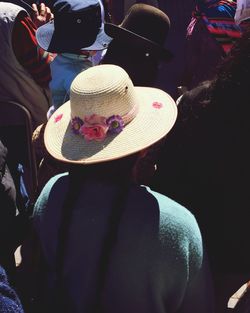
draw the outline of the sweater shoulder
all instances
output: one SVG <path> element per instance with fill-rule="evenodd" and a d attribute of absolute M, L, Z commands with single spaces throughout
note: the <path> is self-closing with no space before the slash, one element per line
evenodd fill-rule
<path fill-rule="evenodd" d="M 191 268 L 189 268 L 194 270 L 200 267 L 202 261 L 203 255 L 203 248 L 201 232 L 196 219 L 194 215 L 186 208 L 180 204 L 168 197 L 164 195 L 147 188 L 148 192 L 149 192 L 154 196 L 158 203 L 159 209 L 159 238 L 161 242 L 163 247 L 169 243 L 171 246 L 181 258 L 189 259 Z"/>
<path fill-rule="evenodd" d="M 159 207 L 160 214 L 162 225 L 167 224 L 169 229 L 175 229 L 178 233 L 182 229 L 187 235 L 192 229 L 200 236 L 200 232 L 195 216 L 188 209 L 172 199 L 162 194 L 152 190 L 147 186 L 147 191 L 153 195 L 156 199 L 158 203 Z"/>
<path fill-rule="evenodd" d="M 48 207 L 48 202 L 53 203 L 57 203 L 61 201 L 63 202 L 63 197 L 58 198 L 58 194 L 65 195 L 66 191 L 68 187 L 68 173 L 62 173 L 64 174 L 60 174 L 56 175 L 50 179 L 44 187 L 39 196 L 36 202 L 34 207 L 33 218 L 36 220 L 40 216 L 45 213 Z M 55 194 L 55 199 L 54 197 Z"/>

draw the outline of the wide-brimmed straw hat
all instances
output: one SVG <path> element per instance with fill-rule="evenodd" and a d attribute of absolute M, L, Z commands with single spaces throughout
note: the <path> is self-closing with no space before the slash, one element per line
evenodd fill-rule
<path fill-rule="evenodd" d="M 172 52 L 164 47 L 165 43 L 170 27 L 170 19 L 162 10 L 147 4 L 139 3 L 131 6 L 121 24 L 117 25 L 110 23 L 105 23 L 105 30 L 108 35 L 114 39 L 127 44 L 128 48 L 130 47 L 143 49 L 146 53 L 155 55 L 158 58 L 167 61 L 169 61 L 173 56 Z"/>
<path fill-rule="evenodd" d="M 165 136 L 170 130 L 174 124 L 177 116 L 177 108 L 173 99 L 165 92 L 156 88 L 134 86 L 126 71 L 117 65 L 104 64 L 92 67 L 77 75 L 72 83 L 70 93 L 70 100 L 57 109 L 47 122 L 44 135 L 46 149 L 52 157 L 58 160 L 71 163 L 88 164 L 109 161 L 127 156 L 150 146 Z"/>
<path fill-rule="evenodd" d="M 38 28 L 36 32 L 36 37 L 40 47 L 47 51 L 55 53 L 73 53 L 82 50 L 103 50 L 107 48 L 112 38 L 107 35 L 104 30 L 103 12 L 103 8 L 100 0 L 56 0 L 52 9 L 54 15 L 54 19 Z"/>

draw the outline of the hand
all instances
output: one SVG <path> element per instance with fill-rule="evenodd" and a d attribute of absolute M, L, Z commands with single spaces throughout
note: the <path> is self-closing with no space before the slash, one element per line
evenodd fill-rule
<path fill-rule="evenodd" d="M 38 8 L 37 4 L 33 3 L 32 6 L 32 7 L 34 11 L 34 15 L 33 13 L 32 19 L 37 28 L 48 22 L 52 19 L 54 18 L 53 14 L 50 9 L 49 7 L 45 6 L 45 4 L 43 3 L 40 4 L 40 8 Z"/>

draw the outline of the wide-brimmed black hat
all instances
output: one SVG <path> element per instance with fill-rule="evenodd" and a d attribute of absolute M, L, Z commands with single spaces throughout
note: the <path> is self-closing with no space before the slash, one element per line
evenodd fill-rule
<path fill-rule="evenodd" d="M 131 6 L 123 20 L 121 24 L 117 25 L 110 23 L 105 23 L 105 31 L 108 35 L 114 39 L 122 42 L 127 43 L 128 47 L 131 46 L 135 48 L 138 47 L 145 49 L 145 53 L 153 54 L 157 57 L 167 61 L 171 59 L 173 55 L 169 50 L 164 47 L 165 41 L 167 37 L 170 26 L 170 19 L 164 12 L 157 8 L 146 4 L 139 3 Z"/>

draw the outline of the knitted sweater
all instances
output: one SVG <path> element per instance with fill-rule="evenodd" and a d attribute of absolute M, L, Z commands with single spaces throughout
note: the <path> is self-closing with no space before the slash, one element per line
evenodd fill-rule
<path fill-rule="evenodd" d="M 131 185 L 129 189 L 117 230 L 116 239 L 113 244 L 105 271 L 105 278 L 100 291 L 100 269 L 103 265 L 101 254 L 107 244 L 105 240 L 113 214 L 111 208 L 120 187 L 113 184 L 106 184 L 93 180 L 89 181 L 81 187 L 80 194 L 73 209 L 66 246 L 63 274 L 66 294 L 63 299 L 66 312 L 76 313 L 84 312 L 93 313 L 98 298 L 101 304 L 98 312 L 121 313 L 170 313 L 213 312 L 213 301 L 211 293 L 211 285 L 209 273 L 203 249 L 201 235 L 194 217 L 187 209 L 165 196 L 155 192 L 144 186 Z M 55 263 L 58 231 L 63 203 L 69 184 L 69 178 L 67 173 L 53 177 L 45 186 L 38 199 L 34 211 L 34 225 L 41 243 L 43 255 L 47 264 L 47 282 L 44 293 L 49 308 L 53 301 L 55 289 L 54 283 L 55 275 Z M 45 312 L 50 312 L 48 307 Z"/>

